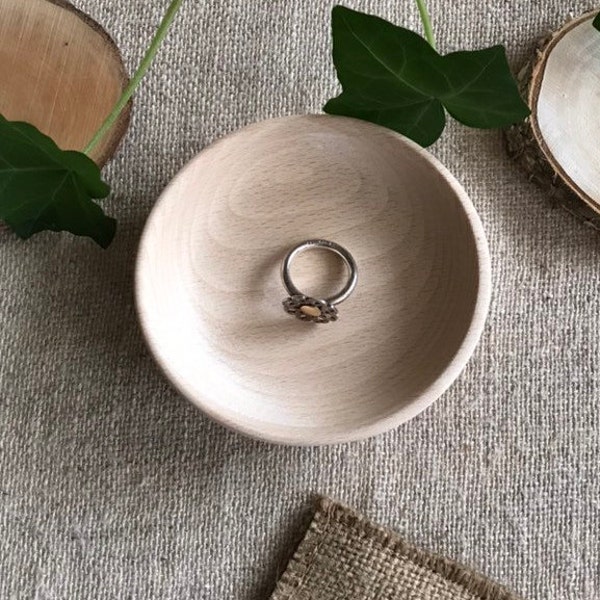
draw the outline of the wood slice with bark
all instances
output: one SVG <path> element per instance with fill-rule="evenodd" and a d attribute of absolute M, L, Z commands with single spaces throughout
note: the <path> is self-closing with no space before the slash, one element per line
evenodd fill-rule
<path fill-rule="evenodd" d="M 111 38 L 99 24 L 64 0 L 0 0 L 0 113 L 10 120 L 21 120 L 31 123 L 55 141 L 63 149 L 82 150 L 112 109 L 129 80 L 119 50 Z M 129 123 L 130 106 L 109 134 L 91 153 L 91 157 L 101 166 L 112 156 Z"/>
<path fill-rule="evenodd" d="M 531 116 L 523 123 L 511 127 L 506 133 L 508 153 L 529 173 L 530 179 L 548 191 L 553 204 L 561 206 L 600 232 L 600 120 L 598 116 L 600 93 L 600 32 L 592 26 L 596 11 L 572 20 L 559 30 L 541 40 L 533 58 L 523 67 L 518 77 L 522 91 L 532 111 Z"/>
<path fill-rule="evenodd" d="M 63 149 L 83 150 L 109 113 L 129 81 L 119 49 L 109 35 L 98 23 L 65 0 L 0 0 L 0 113 L 8 119 L 29 122 L 48 135 Z M 107 135 L 89 155 L 101 168 L 115 152 L 129 125 L 131 110 L 131 102 Z M 0 222 L 0 230 L 7 227 Z"/>

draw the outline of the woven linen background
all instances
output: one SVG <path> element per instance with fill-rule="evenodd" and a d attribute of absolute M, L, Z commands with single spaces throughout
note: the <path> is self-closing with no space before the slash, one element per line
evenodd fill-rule
<path fill-rule="evenodd" d="M 256 600 L 268 597 L 283 565 L 303 533 L 316 492 L 332 496 L 401 533 L 408 541 L 464 562 L 535 600 L 600 599 L 600 237 L 562 211 L 554 210 L 505 156 L 500 133 L 476 131 L 452 124 L 432 150 L 464 184 L 481 216 L 489 238 L 494 272 L 494 295 L 487 327 L 475 356 L 453 388 L 421 416 L 397 430 L 368 441 L 323 449 L 277 447 L 243 438 L 211 422 L 177 395 L 157 370 L 141 338 L 133 307 L 132 278 L 137 242 L 145 220 L 160 191 L 186 161 L 213 140 L 244 125 L 265 118 L 316 111 L 338 90 L 330 57 L 329 12 L 333 2 L 322 0 L 188 0 L 137 100 L 132 128 L 106 173 L 115 190 L 107 210 L 120 220 L 119 234 L 108 252 L 68 235 L 44 234 L 24 244 L 7 234 L 0 236 L 0 599 Z M 532 51 L 534 40 L 572 15 L 594 7 L 594 2 L 554 0 L 431 0 L 430 6 L 442 52 L 504 43 L 515 66 Z M 76 0 L 76 5 L 96 18 L 113 34 L 132 70 L 166 7 L 168 0 Z M 412 0 L 346 2 L 413 28 L 420 27 Z"/>

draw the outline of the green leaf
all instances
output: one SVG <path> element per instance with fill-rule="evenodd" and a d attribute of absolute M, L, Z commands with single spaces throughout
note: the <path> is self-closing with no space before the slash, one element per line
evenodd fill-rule
<path fill-rule="evenodd" d="M 324 109 L 328 113 L 360 118 L 394 129 L 424 146 L 428 146 L 438 139 L 445 126 L 445 109 L 455 118 L 468 126 L 482 128 L 503 127 L 522 120 L 531 113 L 520 96 L 517 85 L 510 71 L 504 48 L 497 46 L 482 50 L 455 52 L 442 57 L 418 34 L 371 15 L 364 14 L 341 6 L 335 6 L 332 13 L 333 59 L 344 92 L 327 103 Z"/>
<path fill-rule="evenodd" d="M 442 57 L 444 71 L 452 86 L 450 91 L 440 96 L 441 101 L 452 116 L 467 126 L 487 129 L 507 126 L 524 119 L 530 114 L 530 110 L 521 98 L 515 81 L 511 73 L 503 46 L 496 46 L 482 50 L 457 52 Z"/>
<path fill-rule="evenodd" d="M 93 199 L 106 197 L 110 191 L 109 186 L 102 181 L 100 171 L 96 164 L 84 154 L 73 151 L 63 151 L 47 136 L 30 124 L 19 122 L 10 122 L 0 115 L 0 220 L 5 221 L 23 240 L 42 230 L 67 231 L 77 235 L 90 237 L 104 249 L 109 246 L 115 234 L 117 221 L 105 215 Z"/>
<path fill-rule="evenodd" d="M 598 15 L 594 18 L 593 23 L 593 27 L 600 31 L 600 13 L 598 13 Z"/>

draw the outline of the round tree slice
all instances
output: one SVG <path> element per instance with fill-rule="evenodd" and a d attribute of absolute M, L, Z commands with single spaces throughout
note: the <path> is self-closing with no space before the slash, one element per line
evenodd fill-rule
<path fill-rule="evenodd" d="M 532 180 L 548 189 L 553 200 L 595 228 L 600 229 L 600 123 L 597 115 L 600 98 L 600 32 L 591 25 L 597 11 L 571 21 L 558 31 L 541 42 L 534 58 L 524 67 L 519 76 L 524 94 L 533 113 L 526 122 L 512 127 L 507 133 L 509 153 L 528 171 Z"/>
<path fill-rule="evenodd" d="M 63 149 L 82 150 L 110 112 L 128 81 L 120 53 L 114 42 L 99 24 L 64 0 L 0 0 L 0 113 L 7 119 L 29 122 L 48 135 Z M 91 157 L 101 166 L 111 157 L 128 126 L 130 114 L 130 105 L 107 136 L 91 153 Z"/>

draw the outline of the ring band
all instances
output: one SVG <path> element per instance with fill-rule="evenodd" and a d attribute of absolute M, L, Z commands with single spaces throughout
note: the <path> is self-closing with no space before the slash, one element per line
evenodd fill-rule
<path fill-rule="evenodd" d="M 313 239 L 302 242 L 289 251 L 282 264 L 282 277 L 284 285 L 290 296 L 283 301 L 285 311 L 301 320 L 319 323 L 325 323 L 337 320 L 338 312 L 336 305 L 347 299 L 355 289 L 358 279 L 358 270 L 355 260 L 348 250 L 336 243 L 322 239 Z M 325 249 L 337 254 L 343 261 L 348 271 L 349 277 L 344 287 L 336 294 L 330 297 L 322 299 L 314 298 L 306 295 L 298 289 L 292 281 L 290 272 L 292 263 L 298 255 L 310 249 Z"/>

